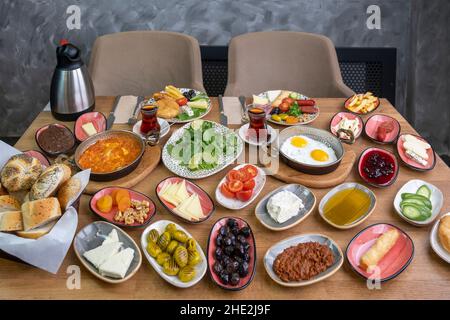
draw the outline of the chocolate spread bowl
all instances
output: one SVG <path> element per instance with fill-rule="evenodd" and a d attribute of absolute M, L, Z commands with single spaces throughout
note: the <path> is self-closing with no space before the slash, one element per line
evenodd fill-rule
<path fill-rule="evenodd" d="M 76 143 L 74 135 L 70 129 L 66 126 L 62 124 L 51 124 L 42 127 L 37 130 L 35 134 L 35 140 L 40 149 L 47 155 L 51 157 L 55 157 L 61 154 L 65 154 L 69 155 L 73 153 Z"/>
<path fill-rule="evenodd" d="M 344 148 L 339 138 L 327 131 L 307 126 L 293 126 L 281 131 L 279 135 L 278 145 L 273 147 L 272 151 L 278 152 L 281 159 L 284 162 L 290 167 L 294 169 L 308 174 L 317 175 L 327 174 L 336 170 L 340 164 L 344 154 Z M 337 160 L 331 163 L 320 165 L 316 165 L 303 163 L 289 157 L 281 151 L 281 147 L 288 138 L 298 135 L 303 135 L 315 140 L 319 141 L 332 148 L 336 155 Z"/>
<path fill-rule="evenodd" d="M 76 165 L 81 170 L 88 169 L 82 167 L 79 162 L 81 156 L 87 149 L 98 141 L 114 137 L 130 137 L 134 139 L 138 142 L 140 146 L 140 150 L 139 154 L 136 159 L 127 165 L 118 169 L 114 171 L 102 173 L 91 172 L 90 179 L 94 181 L 110 181 L 118 179 L 123 177 L 127 175 L 137 168 L 140 162 L 145 151 L 145 143 L 141 137 L 134 133 L 130 131 L 122 130 L 111 130 L 102 132 L 92 136 L 87 139 L 78 146 L 75 152 L 74 160 Z"/>

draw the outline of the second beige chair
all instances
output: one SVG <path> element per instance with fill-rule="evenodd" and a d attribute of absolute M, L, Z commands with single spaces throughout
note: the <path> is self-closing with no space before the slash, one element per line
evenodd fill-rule
<path fill-rule="evenodd" d="M 343 83 L 335 49 L 333 43 L 325 36 L 307 33 L 286 31 L 248 33 L 234 38 L 230 42 L 229 51 L 228 82 L 225 95 L 230 96 L 249 96 L 272 89 L 283 89 L 300 92 L 310 97 L 347 97 L 355 93 Z"/>
<path fill-rule="evenodd" d="M 96 96 L 134 95 L 150 95 L 154 92 L 164 89 L 165 85 L 171 84 L 178 87 L 185 87 L 205 91 L 203 86 L 200 50 L 198 42 L 194 37 L 178 33 L 157 31 L 132 31 L 105 35 L 97 38 L 94 44 L 89 66 L 90 73 L 93 80 Z"/>

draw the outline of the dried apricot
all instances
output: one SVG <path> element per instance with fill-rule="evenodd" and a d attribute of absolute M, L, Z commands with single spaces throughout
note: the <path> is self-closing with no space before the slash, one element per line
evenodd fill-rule
<path fill-rule="evenodd" d="M 131 200 L 129 196 L 122 196 L 124 197 L 120 197 L 117 203 L 118 203 L 118 207 L 119 211 L 123 212 L 127 209 L 130 208 L 131 204 Z"/>
<path fill-rule="evenodd" d="M 130 194 L 129 194 L 128 190 L 124 189 L 117 189 L 117 192 L 115 194 L 115 203 L 118 205 L 120 201 L 121 198 L 124 197 L 130 198 Z"/>
<path fill-rule="evenodd" d="M 106 195 L 104 196 L 103 196 L 98 199 L 96 204 L 98 209 L 102 212 L 105 213 L 109 212 L 112 208 L 112 203 L 113 201 L 111 196 L 110 195 Z"/>

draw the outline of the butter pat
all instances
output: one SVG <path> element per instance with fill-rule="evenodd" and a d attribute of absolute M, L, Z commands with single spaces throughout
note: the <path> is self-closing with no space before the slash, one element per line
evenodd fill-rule
<path fill-rule="evenodd" d="M 295 216 L 299 214 L 299 210 L 304 208 L 303 202 L 300 198 L 290 191 L 284 190 L 273 195 L 269 200 L 266 206 L 268 212 L 272 219 L 279 223 L 283 223 Z"/>
<path fill-rule="evenodd" d="M 97 134 L 97 131 L 94 126 L 90 121 L 89 123 L 82 124 L 82 128 L 85 133 L 89 136 L 91 136 Z"/>

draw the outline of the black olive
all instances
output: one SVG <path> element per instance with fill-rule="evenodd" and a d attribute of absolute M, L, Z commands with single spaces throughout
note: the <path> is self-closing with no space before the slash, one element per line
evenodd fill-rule
<path fill-rule="evenodd" d="M 239 228 L 236 226 L 234 227 L 232 227 L 231 230 L 232 234 L 236 236 L 237 236 L 239 232 Z"/>
<path fill-rule="evenodd" d="M 239 256 L 243 257 L 245 253 L 244 247 L 242 243 L 238 243 L 235 245 L 235 249 L 234 251 L 237 256 Z"/>
<path fill-rule="evenodd" d="M 221 271 L 222 273 L 223 269 L 223 268 L 221 264 L 217 261 L 216 261 L 213 266 L 213 269 L 215 273 L 219 275 Z"/>
<path fill-rule="evenodd" d="M 226 271 L 230 274 L 237 271 L 239 267 L 239 263 L 236 261 L 232 261 L 228 263 L 226 267 Z"/>
<path fill-rule="evenodd" d="M 228 231 L 228 227 L 226 226 L 222 226 L 219 230 L 220 235 L 225 236 L 227 235 Z"/>
<path fill-rule="evenodd" d="M 239 283 L 240 279 L 239 274 L 237 273 L 233 273 L 231 276 L 231 277 L 230 281 L 231 285 L 237 285 Z"/>
<path fill-rule="evenodd" d="M 241 234 L 240 233 L 237 237 L 237 241 L 238 241 L 243 244 L 247 243 L 247 241 L 245 237 Z"/>
<path fill-rule="evenodd" d="M 215 250 L 215 255 L 216 259 L 221 260 L 223 257 L 223 251 L 221 247 L 217 247 Z"/>
<path fill-rule="evenodd" d="M 222 283 L 224 284 L 228 284 L 229 282 L 229 274 L 224 270 L 220 273 L 219 277 Z"/>
<path fill-rule="evenodd" d="M 244 227 L 240 229 L 240 234 L 241 234 L 246 238 L 248 238 L 250 236 L 251 232 L 249 227 Z"/>
<path fill-rule="evenodd" d="M 246 243 L 243 243 L 244 251 L 247 252 L 248 252 L 250 248 L 250 244 L 248 242 L 244 242 Z"/>
<path fill-rule="evenodd" d="M 234 256 L 234 260 L 240 264 L 242 264 L 244 262 L 243 258 L 238 256 Z"/>
<path fill-rule="evenodd" d="M 249 262 L 250 260 L 250 255 L 247 251 L 246 253 L 244 253 L 243 257 L 244 261 Z"/>
<path fill-rule="evenodd" d="M 223 240 L 223 244 L 224 246 L 228 246 L 232 245 L 232 239 L 229 237 L 225 237 Z"/>
<path fill-rule="evenodd" d="M 231 258 L 225 255 L 224 255 L 221 262 L 223 267 L 225 268 L 231 261 Z"/>
<path fill-rule="evenodd" d="M 232 255 L 234 251 L 234 247 L 232 246 L 226 246 L 224 249 L 224 253 L 229 256 L 231 256 Z"/>
<path fill-rule="evenodd" d="M 271 115 L 275 114 L 279 114 L 280 113 L 280 109 L 277 107 L 276 107 L 272 109 L 270 113 Z"/>
<path fill-rule="evenodd" d="M 216 237 L 216 244 L 217 246 L 221 246 L 223 238 L 220 234 Z"/>
<path fill-rule="evenodd" d="M 248 262 L 246 262 L 244 261 L 243 263 L 239 265 L 238 271 L 240 276 L 243 277 L 247 276 L 249 272 L 249 266 Z"/>
<path fill-rule="evenodd" d="M 235 219 L 231 219 L 231 218 L 227 220 L 227 224 L 229 228 L 237 227 L 238 224 L 236 220 Z"/>

